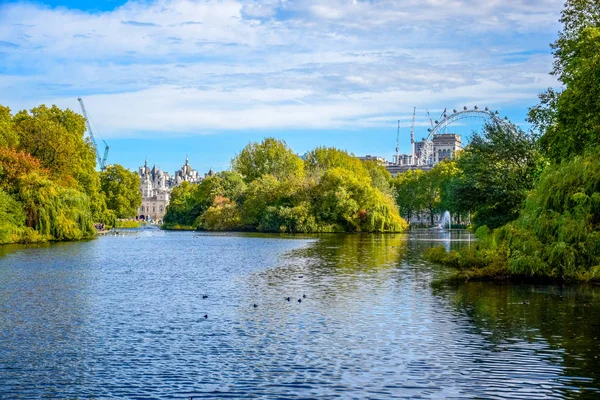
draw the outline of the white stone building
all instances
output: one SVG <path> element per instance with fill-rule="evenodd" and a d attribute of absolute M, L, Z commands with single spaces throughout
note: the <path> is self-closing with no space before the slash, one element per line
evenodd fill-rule
<path fill-rule="evenodd" d="M 400 154 L 395 162 L 386 164 L 386 168 L 393 176 L 411 169 L 430 170 L 433 166 L 446 159 L 451 159 L 455 157 L 457 151 L 462 150 L 462 143 L 461 136 L 457 134 L 446 133 L 444 134 L 435 134 L 432 139 L 432 144 L 433 150 L 428 159 L 426 165 L 417 165 L 411 154 Z M 414 143 L 415 149 L 415 158 L 420 159 L 422 149 L 425 144 L 425 140 Z"/>
<path fill-rule="evenodd" d="M 174 177 L 154 166 L 150 169 L 146 160 L 144 167 L 139 167 L 140 185 L 140 190 L 142 194 L 142 204 L 138 209 L 138 219 L 147 220 L 161 221 L 163 218 L 170 200 L 170 194 L 172 189 L 185 181 L 192 183 L 199 183 L 203 179 L 198 172 L 190 167 L 189 160 L 187 157 L 185 163 L 180 170 L 175 172 Z"/>

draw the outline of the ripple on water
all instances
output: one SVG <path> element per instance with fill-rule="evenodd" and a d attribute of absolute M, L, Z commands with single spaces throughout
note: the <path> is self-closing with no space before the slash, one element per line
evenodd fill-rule
<path fill-rule="evenodd" d="M 456 287 L 430 287 L 431 280 L 448 272 L 421 259 L 423 249 L 441 243 L 449 248 L 468 245 L 472 238 L 459 232 L 400 235 L 332 235 L 305 237 L 182 233 L 143 231 L 86 242 L 33 247 L 5 247 L 0 262 L 0 398 L 78 397 L 83 398 L 254 398 L 567 398 L 600 396 L 598 345 L 600 297 L 596 289 L 469 284 Z"/>

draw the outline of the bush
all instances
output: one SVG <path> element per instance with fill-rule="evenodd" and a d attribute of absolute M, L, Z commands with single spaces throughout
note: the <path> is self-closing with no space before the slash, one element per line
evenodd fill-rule
<path fill-rule="evenodd" d="M 491 232 L 487 227 L 480 227 L 476 232 L 478 242 L 470 248 L 448 253 L 440 249 L 433 249 L 426 252 L 426 259 L 461 269 L 476 269 L 491 268 L 496 273 L 503 268 L 513 276 L 532 278 L 548 278 L 560 280 L 598 280 L 600 272 L 600 160 L 593 151 L 586 156 L 576 157 L 569 161 L 548 168 L 542 175 L 538 184 L 528 197 L 525 206 L 517 220 Z"/>

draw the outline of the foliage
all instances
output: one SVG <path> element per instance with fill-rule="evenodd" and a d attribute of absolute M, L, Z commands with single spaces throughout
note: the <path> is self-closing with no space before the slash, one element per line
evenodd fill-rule
<path fill-rule="evenodd" d="M 552 72 L 566 88 L 561 93 L 551 89 L 540 95 L 540 104 L 530 109 L 529 118 L 533 125 L 543 133 L 541 140 L 542 146 L 552 159 L 559 162 L 573 156 L 582 154 L 591 147 L 597 146 L 600 141 L 600 88 L 597 81 L 600 74 L 600 3 L 593 0 L 568 0 L 565 5 L 561 19 L 564 27 L 558 38 L 552 46 L 554 53 L 554 68 Z"/>
<path fill-rule="evenodd" d="M 104 171 L 100 172 L 101 189 L 105 196 L 107 207 L 115 212 L 117 218 L 127 218 L 134 217 L 137 213 L 137 209 L 141 206 L 142 198 L 139 188 L 140 182 L 139 175 L 126 169 L 119 164 L 108 165 Z"/>
<path fill-rule="evenodd" d="M 18 142 L 18 136 L 14 129 L 14 125 L 11 113 L 9 108 L 0 105 L 0 148 L 9 147 L 13 148 L 17 146 Z"/>
<path fill-rule="evenodd" d="M 468 269 L 481 272 L 481 268 L 492 268 L 497 271 L 505 271 L 505 275 L 558 279 L 563 280 L 600 280 L 600 161 L 594 152 L 585 156 L 577 156 L 573 160 L 549 167 L 542 175 L 536 187 L 529 195 L 518 219 L 492 232 L 484 226 L 478 230 L 479 239 L 476 245 L 470 249 L 445 254 L 440 250 L 432 250 L 426 254 L 431 261 L 438 262 L 461 269 Z"/>
<path fill-rule="evenodd" d="M 32 229 L 25 226 L 25 214 L 20 202 L 4 191 L 0 189 L 0 244 L 8 243 L 40 241 L 39 235 Z"/>
<path fill-rule="evenodd" d="M 92 235 L 94 231 L 89 199 L 85 194 L 74 189 L 61 187 L 47 178 L 36 173 L 22 176 L 20 184 L 18 195 L 26 215 L 26 225 L 34 229 L 42 235 L 59 240 L 76 240 Z"/>
<path fill-rule="evenodd" d="M 426 211 L 429 215 L 431 226 L 434 222 L 434 214 L 448 209 L 449 202 L 448 187 L 451 181 L 458 175 L 459 171 L 454 160 L 446 160 L 437 164 L 430 171 L 416 170 L 409 170 L 395 177 L 392 182 L 394 189 L 397 203 L 400 208 L 402 215 L 410 219 L 416 214 Z"/>
<path fill-rule="evenodd" d="M 391 188 L 392 177 L 385 167 L 375 161 L 370 160 L 368 161 L 363 161 L 362 164 L 363 168 L 368 172 L 371 179 L 372 186 L 389 195 L 393 195 L 392 186 Z"/>
<path fill-rule="evenodd" d="M 26 175 L 35 172 L 39 173 L 48 174 L 47 170 L 41 168 L 40 161 L 28 154 L 8 147 L 0 147 L 0 187 L 10 192 L 16 191 L 18 187 L 19 179 L 22 175 Z"/>
<path fill-rule="evenodd" d="M 114 228 L 129 229 L 135 228 L 139 228 L 142 226 L 142 222 L 137 221 L 134 219 L 117 219 L 115 222 Z"/>
<path fill-rule="evenodd" d="M 540 96 L 541 103 L 530 110 L 529 117 L 533 124 L 542 131 L 541 144 L 553 163 L 541 173 L 538 181 L 534 179 L 541 163 L 526 141 L 521 148 L 533 156 L 510 161 L 518 167 L 515 175 L 511 169 L 502 170 L 495 182 L 501 185 L 503 180 L 511 184 L 495 196 L 499 200 L 508 195 L 503 201 L 511 205 L 510 210 L 514 210 L 519 198 L 525 195 L 529 182 L 536 182 L 528 194 L 517 219 L 491 232 L 484 230 L 479 232 L 481 238 L 471 250 L 447 253 L 437 250 L 427 252 L 430 259 L 460 268 L 467 267 L 483 277 L 491 274 L 487 269 L 497 266 L 512 277 L 547 278 L 558 280 L 600 280 L 600 161 L 597 156 L 600 139 L 600 80 L 600 3 L 589 0 L 568 0 L 561 18 L 564 28 L 553 45 L 555 60 L 553 72 L 566 87 L 563 92 L 548 91 Z M 501 221 L 488 220 L 503 223 L 517 213 L 512 211 Z M 488 158 L 502 153 L 499 149 L 484 155 Z M 494 202 L 484 198 L 495 211 Z M 473 190 L 468 196 L 477 198 Z"/>
<path fill-rule="evenodd" d="M 249 144 L 232 162 L 234 170 L 219 174 L 196 185 L 174 189 L 165 218 L 165 228 L 188 226 L 196 229 L 219 230 L 254 230 L 268 232 L 379 232 L 402 231 L 408 226 L 398 213 L 394 200 L 385 189 L 389 187 L 390 176 L 382 167 L 363 163 L 346 152 L 331 148 L 318 148 L 308 153 L 305 164 L 288 149 L 284 142 L 269 138 L 259 144 Z"/>
<path fill-rule="evenodd" d="M 204 229 L 211 230 L 225 231 L 234 230 L 240 226 L 241 218 L 239 210 L 235 202 L 225 197 L 217 196 L 213 202 L 213 205 L 207 209 L 203 216 L 203 223 L 202 225 Z"/>
<path fill-rule="evenodd" d="M 397 203 L 400 210 L 400 213 L 405 219 L 410 220 L 416 215 L 422 212 L 424 208 L 422 197 L 422 193 L 420 189 L 420 183 L 425 172 L 417 169 L 418 170 L 409 170 L 396 176 L 392 181 L 392 185 L 394 189 Z"/>
<path fill-rule="evenodd" d="M 83 117 L 69 110 L 62 110 L 57 107 L 38 106 L 29 112 L 21 111 L 13 116 L 8 108 L 0 106 L 0 243 L 23 242 L 35 242 L 53 240 L 77 240 L 94 235 L 93 222 L 100 222 L 113 226 L 117 212 L 122 213 L 123 205 L 109 205 L 120 210 L 113 210 L 106 206 L 105 193 L 101 191 L 99 174 L 95 169 L 95 151 L 89 140 L 84 138 L 85 126 Z M 119 193 L 114 193 L 117 187 L 106 188 L 106 194 L 113 199 L 127 191 L 139 195 L 138 184 L 130 187 L 131 182 L 124 182 L 118 187 Z M 131 198 L 127 198 L 122 203 L 136 204 Z"/>
<path fill-rule="evenodd" d="M 274 176 L 278 179 L 286 179 L 293 176 L 302 176 L 303 172 L 303 161 L 287 147 L 286 143 L 272 138 L 268 138 L 259 143 L 251 143 L 244 148 L 232 161 L 232 169 L 241 174 L 248 183 L 268 174 Z"/>
<path fill-rule="evenodd" d="M 457 205 L 457 211 L 473 213 L 471 221 L 475 227 L 485 225 L 491 228 L 496 228 L 516 218 L 529 190 L 533 188 L 536 179 L 543 169 L 545 162 L 539 150 L 534 136 L 525 132 L 513 125 L 509 126 L 494 123 L 486 125 L 483 135 L 475 134 L 465 151 L 461 152 L 457 160 L 457 166 L 460 171 L 458 178 L 450 184 L 450 196 Z"/>
<path fill-rule="evenodd" d="M 304 163 L 306 171 L 317 176 L 319 176 L 326 171 L 335 168 L 342 168 L 356 175 L 363 176 L 368 172 L 364 169 L 362 162 L 351 154 L 343 150 L 330 147 L 318 147 L 306 153 Z"/>
<path fill-rule="evenodd" d="M 13 117 L 16 132 L 19 136 L 19 149 L 38 159 L 43 167 L 48 169 L 53 180 L 61 181 L 64 186 L 79 188 L 89 195 L 98 190 L 99 184 L 95 167 L 96 159 L 94 149 L 90 142 L 84 139 L 85 121 L 83 117 L 68 109 L 62 110 L 55 106 L 49 108 L 42 105 L 31 110 L 31 114 L 22 110 Z"/>
<path fill-rule="evenodd" d="M 196 218 L 191 216 L 193 205 L 191 198 L 193 189 L 190 183 L 185 181 L 171 191 L 169 204 L 167 207 L 167 211 L 163 219 L 163 228 L 168 229 L 176 226 L 180 227 L 187 227 L 191 228 Z"/>

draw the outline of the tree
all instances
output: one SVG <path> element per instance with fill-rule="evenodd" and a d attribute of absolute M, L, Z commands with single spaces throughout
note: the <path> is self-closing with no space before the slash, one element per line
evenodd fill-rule
<path fill-rule="evenodd" d="M 575 155 L 582 154 L 589 148 L 598 146 L 600 139 L 600 87 L 597 83 L 600 75 L 600 3 L 594 0 L 568 0 L 565 5 L 561 18 L 563 29 L 558 38 L 552 46 L 554 53 L 554 67 L 552 72 L 566 88 L 563 92 L 557 92 L 551 89 L 540 95 L 540 104 L 529 110 L 529 121 L 542 133 L 541 144 L 553 161 L 561 162 Z"/>
<path fill-rule="evenodd" d="M 14 149 L 6 147 L 0 147 L 0 187 L 6 190 L 10 193 L 14 193 L 18 191 L 19 179 L 21 176 L 36 172 L 45 175 L 50 175 L 47 170 L 42 168 L 40 162 L 35 158 L 30 155 Z"/>
<path fill-rule="evenodd" d="M 315 189 L 315 199 L 314 203 L 317 220 L 331 226 L 334 231 L 359 232 L 395 232 L 405 230 L 406 222 L 400 218 L 397 208 L 392 198 L 371 186 L 370 177 L 365 177 L 348 174 L 347 170 L 340 168 L 333 168 L 324 173 Z"/>
<path fill-rule="evenodd" d="M 167 207 L 166 213 L 163 219 L 164 225 L 166 228 L 178 226 L 192 227 L 196 218 L 191 216 L 191 210 L 195 204 L 192 200 L 192 195 L 193 187 L 189 182 L 185 181 L 180 184 L 181 185 L 175 187 L 171 192 L 169 205 Z"/>
<path fill-rule="evenodd" d="M 220 179 L 220 185 L 222 189 L 222 196 L 226 197 L 235 201 L 240 201 L 242 198 L 246 189 L 246 185 L 244 181 L 243 176 L 237 172 L 233 171 L 221 171 L 215 175 Z"/>
<path fill-rule="evenodd" d="M 331 147 L 317 147 L 306 154 L 304 163 L 305 168 L 308 172 L 319 176 L 326 171 L 333 168 L 342 168 L 347 170 L 356 175 L 366 175 L 366 171 L 363 166 L 361 161 L 353 155 L 343 150 L 341 150 Z"/>
<path fill-rule="evenodd" d="M 130 171 L 118 164 L 107 166 L 105 170 L 100 173 L 101 188 L 106 200 L 106 205 L 109 210 L 113 210 L 118 218 L 130 218 L 137 215 L 137 209 L 141 206 L 142 200 L 140 189 L 140 179 L 138 174 Z"/>
<path fill-rule="evenodd" d="M 14 125 L 11 113 L 9 108 L 0 105 L 0 147 L 8 147 L 15 148 L 18 144 L 18 136 L 14 129 Z"/>
<path fill-rule="evenodd" d="M 474 134 L 468 146 L 460 155 L 457 160 L 460 175 L 453 189 L 456 202 L 460 203 L 462 209 L 473 211 L 472 222 L 475 227 L 486 225 L 492 229 L 503 225 L 517 218 L 528 192 L 532 189 L 537 178 L 543 169 L 545 162 L 539 150 L 534 135 L 525 132 L 513 125 L 487 124 L 482 134 Z"/>
<path fill-rule="evenodd" d="M 387 171 L 385 167 L 381 165 L 378 162 L 371 160 L 367 161 L 363 161 L 362 165 L 369 175 L 371 179 L 371 185 L 375 188 L 379 189 L 383 193 L 387 194 L 392 195 L 391 184 L 392 179 L 391 174 Z"/>
<path fill-rule="evenodd" d="M 434 214 L 444 211 L 443 206 L 442 197 L 443 189 L 447 186 L 449 181 L 453 179 L 458 173 L 458 169 L 453 161 L 447 160 L 437 164 L 430 170 L 420 176 L 417 182 L 417 191 L 421 193 L 417 198 L 422 202 L 421 209 L 429 214 L 430 220 L 430 224 L 434 226 Z"/>
<path fill-rule="evenodd" d="M 453 179 L 458 175 L 459 171 L 454 160 L 446 160 L 437 164 L 430 171 L 416 170 L 409 170 L 397 176 L 393 181 L 393 185 L 397 202 L 403 216 L 410 220 L 414 215 L 425 211 L 429 214 L 430 224 L 434 225 L 434 215 L 439 212 L 446 210 L 450 202 L 448 194 L 448 189 Z"/>
<path fill-rule="evenodd" d="M 420 213 L 423 209 L 422 193 L 419 188 L 419 181 L 421 176 L 426 173 L 422 170 L 409 170 L 405 172 L 397 175 L 393 180 L 392 185 L 393 185 L 396 199 L 401 214 L 406 220 L 411 221 L 414 216 Z"/>
<path fill-rule="evenodd" d="M 232 169 L 242 175 L 247 183 L 254 181 L 264 175 L 268 174 L 280 179 L 285 179 L 294 176 L 303 176 L 303 161 L 287 147 L 286 142 L 271 138 L 266 138 L 260 143 L 249 143 L 232 161 Z"/>
<path fill-rule="evenodd" d="M 43 105 L 32 109 L 30 113 L 23 111 L 17 113 L 13 119 L 19 138 L 19 149 L 38 159 L 43 167 L 49 170 L 53 179 L 60 181 L 64 186 L 78 187 L 89 195 L 97 192 L 99 188 L 98 176 L 95 170 L 96 160 L 95 150 L 89 141 L 84 139 L 85 121 L 82 116 L 68 109 L 62 110 L 55 106 L 49 108 Z"/>

